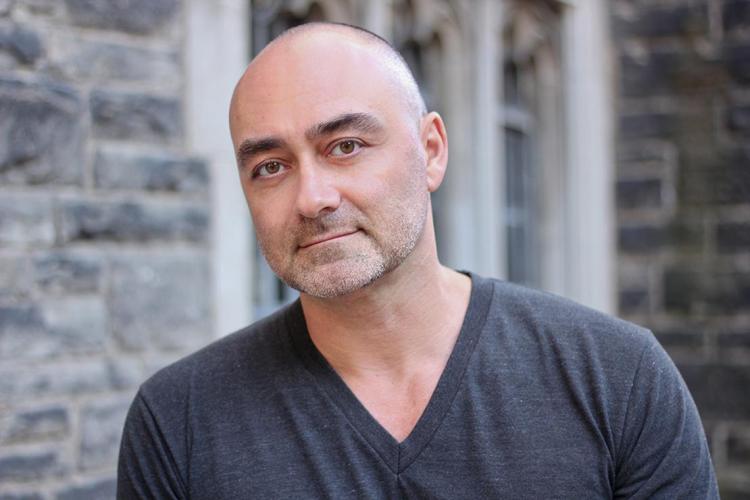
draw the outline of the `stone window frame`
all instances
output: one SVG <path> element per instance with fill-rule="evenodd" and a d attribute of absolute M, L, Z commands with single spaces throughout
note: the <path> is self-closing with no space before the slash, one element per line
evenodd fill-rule
<path fill-rule="evenodd" d="M 614 147 L 614 81 L 608 10 L 601 0 L 555 0 L 560 10 L 561 68 L 563 136 L 561 145 L 555 145 L 554 137 L 549 134 L 542 149 L 561 151 L 558 166 L 562 172 L 548 172 L 541 188 L 549 206 L 545 209 L 549 215 L 541 231 L 541 243 L 553 247 L 541 255 L 541 286 L 545 289 L 562 295 L 604 312 L 615 313 L 616 295 L 615 264 Z M 510 2 L 494 3 L 488 1 L 479 19 L 485 19 L 486 31 L 494 36 L 485 36 L 484 43 L 496 46 L 485 49 L 485 58 L 504 53 L 502 30 Z M 508 277 L 505 234 L 500 228 L 495 243 L 499 262 L 492 263 L 501 277 Z M 485 194 L 484 206 L 493 207 L 487 197 L 495 200 L 494 207 L 504 207 L 505 173 L 501 166 L 493 194 Z M 489 91 L 503 88 L 503 81 L 493 81 L 490 73 L 485 77 L 488 81 L 477 94 L 478 102 L 488 102 Z M 496 116 L 485 110 L 484 129 L 489 131 L 489 123 L 505 124 L 500 105 Z M 495 139 L 497 164 L 502 165 L 504 141 Z M 502 226 L 500 219 L 481 223 L 485 231 Z"/>
<path fill-rule="evenodd" d="M 229 100 L 235 84 L 249 62 L 249 45 L 246 41 L 250 29 L 247 0 L 185 0 L 185 60 L 186 82 L 184 107 L 186 118 L 186 143 L 191 152 L 203 158 L 209 165 L 211 189 L 211 264 L 214 328 L 213 335 L 217 338 L 248 325 L 253 318 L 251 307 L 251 279 L 254 271 L 250 257 L 252 248 L 252 226 L 238 177 L 238 172 L 229 135 L 228 118 Z"/>
<path fill-rule="evenodd" d="M 499 133 L 503 138 L 506 155 L 502 159 L 506 190 L 506 202 L 501 230 L 507 244 L 507 276 L 514 281 L 556 292 L 564 292 L 564 176 L 566 169 L 564 158 L 564 114 L 562 66 L 561 27 L 564 9 L 556 0 L 517 0 L 506 3 L 502 31 L 503 53 L 499 55 L 497 66 L 501 74 L 503 95 L 499 97 Z M 515 160 L 513 165 L 508 163 L 511 155 Z"/>
<path fill-rule="evenodd" d="M 616 219 L 614 192 L 615 157 L 614 153 L 615 101 L 614 91 L 616 87 L 608 4 L 599 0 L 567 0 L 561 2 L 566 9 L 562 29 L 563 50 L 566 60 L 564 68 L 566 150 L 565 207 L 564 295 L 572 299 L 599 310 L 610 313 L 615 313 L 617 292 L 615 268 L 616 257 Z"/>

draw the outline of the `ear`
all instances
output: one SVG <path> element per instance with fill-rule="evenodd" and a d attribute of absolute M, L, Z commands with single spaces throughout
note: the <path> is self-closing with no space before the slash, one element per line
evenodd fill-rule
<path fill-rule="evenodd" d="M 446 170 L 448 158 L 448 141 L 444 123 L 438 112 L 430 112 L 421 119 L 421 142 L 426 155 L 426 169 L 429 192 L 435 192 L 442 183 Z"/>

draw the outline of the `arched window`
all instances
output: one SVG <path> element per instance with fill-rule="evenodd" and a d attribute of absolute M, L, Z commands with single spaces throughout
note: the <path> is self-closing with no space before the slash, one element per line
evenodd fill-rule
<path fill-rule="evenodd" d="M 508 279 L 532 286 L 560 291 L 564 273 L 562 259 L 564 248 L 564 195 L 563 106 L 563 97 L 561 63 L 561 7 L 558 1 L 544 0 L 519 0 L 506 3 L 504 22 L 502 63 L 497 65 L 503 72 L 501 126 L 504 137 L 505 156 L 504 161 L 505 191 L 504 223 L 502 229 L 505 233 Z"/>

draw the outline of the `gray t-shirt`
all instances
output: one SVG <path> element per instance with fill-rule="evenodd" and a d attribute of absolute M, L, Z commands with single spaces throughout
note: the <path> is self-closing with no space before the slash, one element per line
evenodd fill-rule
<path fill-rule="evenodd" d="M 473 276 L 470 303 L 458 340 L 426 409 L 410 435 L 400 444 L 377 423 L 315 348 L 308 335 L 299 301 L 243 330 L 222 339 L 156 374 L 142 386 L 128 414 L 121 447 L 117 498 L 267 499 L 274 498 L 472 499 L 718 498 L 715 478 L 699 416 L 684 383 L 670 359 L 648 331 L 564 300 L 503 282 Z"/>

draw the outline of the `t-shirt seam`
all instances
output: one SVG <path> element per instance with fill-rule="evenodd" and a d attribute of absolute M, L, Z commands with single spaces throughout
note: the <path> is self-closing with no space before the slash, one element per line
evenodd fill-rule
<path fill-rule="evenodd" d="M 627 423 L 631 413 L 634 394 L 636 387 L 636 380 L 638 379 L 646 354 L 651 351 L 652 347 L 651 343 L 646 343 L 642 350 L 635 370 L 633 375 L 628 393 L 626 408 L 625 413 L 622 420 L 620 434 L 617 445 L 617 449 L 615 452 L 616 457 L 615 468 L 615 482 L 616 484 L 618 472 L 622 473 L 621 467 L 626 467 L 623 446 L 627 427 Z"/>
<path fill-rule="evenodd" d="M 164 445 L 164 447 L 175 473 L 175 476 L 179 482 L 183 493 L 189 498 L 189 491 L 177 465 L 177 461 L 169 445 L 165 434 L 160 425 L 156 416 L 142 391 L 139 391 L 137 396 L 142 402 L 158 433 L 159 439 Z"/>

